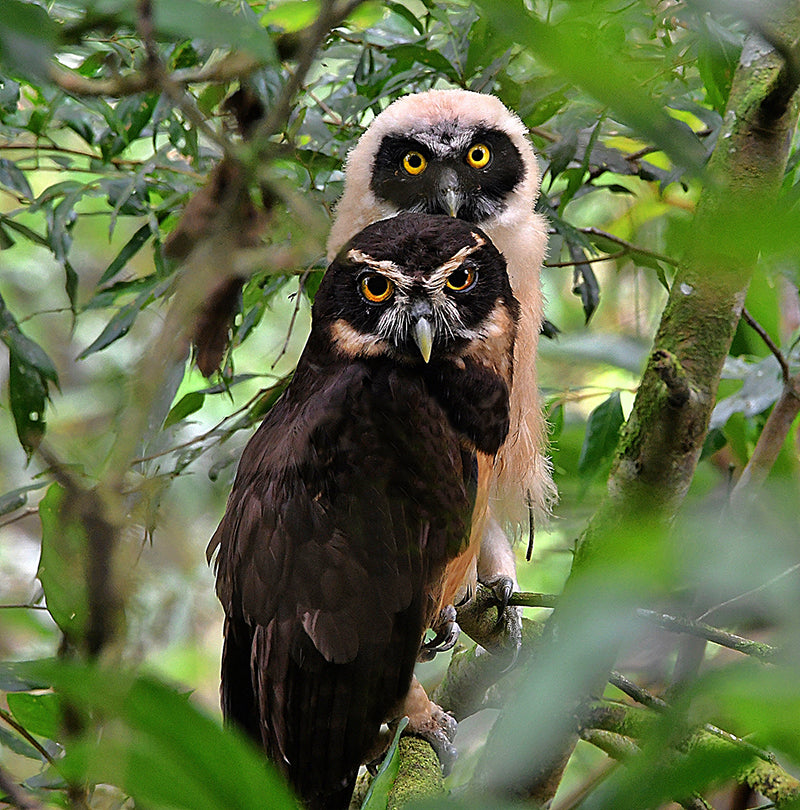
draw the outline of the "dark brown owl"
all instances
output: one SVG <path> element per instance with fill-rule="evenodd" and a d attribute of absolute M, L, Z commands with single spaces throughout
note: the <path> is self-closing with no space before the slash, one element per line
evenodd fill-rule
<path fill-rule="evenodd" d="M 328 242 L 329 257 L 335 255 L 347 239 L 367 224 L 403 211 L 450 215 L 479 226 L 505 256 L 512 289 L 521 306 L 516 340 L 514 386 L 511 392 L 509 437 L 492 466 L 487 469 L 490 511 L 476 571 L 469 572 L 468 583 L 477 577 L 494 588 L 504 604 L 517 584 L 515 558 L 503 531 L 515 535 L 528 526 L 529 510 L 538 525 L 546 521 L 556 497 L 546 446 L 546 428 L 537 384 L 536 355 L 544 310 L 539 275 L 547 243 L 547 222 L 534 209 L 540 186 L 540 171 L 524 123 L 496 97 L 459 89 L 438 89 L 401 97 L 378 114 L 347 158 L 344 190 Z"/>
<path fill-rule="evenodd" d="M 343 247 L 325 275 L 314 302 L 311 333 L 292 382 L 245 448 L 224 516 L 208 547 L 209 556 L 216 551 L 217 592 L 225 611 L 222 692 L 223 715 L 257 739 L 309 808 L 347 808 L 359 766 L 376 742 L 381 723 L 409 714 L 411 733 L 426 733 L 431 703 L 421 714 L 412 706 L 420 687 L 409 692 L 424 633 L 454 595 L 483 532 L 487 493 L 478 491 L 479 467 L 488 468 L 507 436 L 517 303 L 512 294 L 503 257 L 479 228 L 451 217 L 404 213 L 366 227 Z"/>

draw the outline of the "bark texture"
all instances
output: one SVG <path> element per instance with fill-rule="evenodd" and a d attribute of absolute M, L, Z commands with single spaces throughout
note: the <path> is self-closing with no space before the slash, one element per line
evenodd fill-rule
<path fill-rule="evenodd" d="M 623 429 L 604 500 L 590 521 L 578 545 L 570 578 L 546 631 L 541 655 L 535 654 L 528 665 L 531 680 L 542 676 L 537 659 L 557 660 L 564 629 L 580 627 L 579 606 L 573 596 L 592 582 L 598 589 L 594 602 L 598 618 L 607 609 L 635 608 L 638 589 L 646 589 L 646 583 L 631 585 L 619 570 L 621 548 L 637 554 L 639 537 L 664 531 L 675 516 L 689 488 L 704 443 L 722 369 L 737 326 L 762 239 L 783 177 L 791 139 L 797 120 L 796 94 L 798 79 L 792 44 L 800 38 L 800 2 L 765 5 L 767 16 L 759 21 L 763 31 L 780 32 L 769 40 L 785 39 L 792 47 L 773 49 L 759 33 L 749 35 L 734 77 L 723 128 L 708 165 L 701 197 L 685 242 L 684 251 L 630 418 Z M 543 805 L 552 799 L 568 756 L 578 739 L 573 725 L 561 724 L 561 743 L 543 755 L 540 745 L 525 768 L 518 749 L 522 744 L 537 748 L 535 731 L 520 739 L 522 728 L 517 718 L 530 712 L 532 687 L 502 713 L 490 737 L 483 762 L 476 771 L 476 788 L 527 798 Z M 617 644 L 606 642 L 589 651 L 581 663 L 591 671 L 573 675 L 575 683 L 562 683 L 564 707 L 581 692 L 600 695 L 617 653 Z M 498 775 L 496 763 L 517 760 L 514 768 Z M 598 620 L 598 639 L 603 630 Z"/>

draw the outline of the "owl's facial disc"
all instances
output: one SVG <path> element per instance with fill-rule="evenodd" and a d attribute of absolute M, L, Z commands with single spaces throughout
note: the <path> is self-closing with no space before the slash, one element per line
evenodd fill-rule
<path fill-rule="evenodd" d="M 460 126 L 458 122 L 449 120 L 427 129 L 409 128 L 408 132 L 399 131 L 387 134 L 380 143 L 374 159 L 370 187 L 377 198 L 401 211 L 447 215 L 471 222 L 481 223 L 504 210 L 514 191 L 525 176 L 525 167 L 519 151 L 506 132 L 495 128 Z"/>

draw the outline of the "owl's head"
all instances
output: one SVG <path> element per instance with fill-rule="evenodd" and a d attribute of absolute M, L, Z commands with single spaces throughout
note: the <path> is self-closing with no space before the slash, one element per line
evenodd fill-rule
<path fill-rule="evenodd" d="M 455 359 L 469 355 L 499 370 L 509 370 L 519 306 L 512 293 L 503 256 L 479 227 L 442 215 L 403 213 L 367 226 L 343 247 L 327 272 L 317 294 L 313 314 L 315 328 L 327 330 L 329 342 L 337 353 L 351 358 L 387 356 L 404 363 L 423 364 L 433 359 Z"/>
<path fill-rule="evenodd" d="M 329 255 L 334 254 L 350 235 L 368 222 L 402 211 L 449 215 L 489 228 L 496 222 L 512 222 L 531 215 L 539 189 L 540 173 L 524 124 L 495 97 L 458 89 L 429 91 L 399 98 L 377 116 L 348 157 L 344 193 L 337 209 L 337 217 L 329 242 Z"/>

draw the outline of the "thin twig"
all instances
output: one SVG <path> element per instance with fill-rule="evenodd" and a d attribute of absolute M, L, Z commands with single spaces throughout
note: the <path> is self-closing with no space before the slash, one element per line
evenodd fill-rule
<path fill-rule="evenodd" d="M 701 622 L 640 608 L 636 612 L 637 616 L 671 632 L 684 633 L 700 637 L 719 645 L 757 658 L 766 662 L 772 661 L 778 657 L 779 649 L 773 646 L 736 635 Z"/>
<path fill-rule="evenodd" d="M 0 604 L 0 610 L 22 609 L 31 610 L 39 610 L 46 611 L 47 609 L 46 605 L 39 605 L 24 603 L 12 603 L 10 604 Z"/>
<path fill-rule="evenodd" d="M 36 738 L 31 735 L 8 711 L 0 708 L 0 719 L 20 734 L 49 764 L 53 764 L 54 760 L 49 753 Z"/>
<path fill-rule="evenodd" d="M 24 511 L 4 521 L 0 522 L 0 530 L 27 517 L 37 514 L 38 510 L 34 507 L 30 507 Z"/>
<path fill-rule="evenodd" d="M 509 606 L 522 607 L 550 608 L 554 608 L 558 599 L 558 595 L 530 592 L 517 592 L 512 594 L 509 600 Z"/>
<path fill-rule="evenodd" d="M 783 353 L 763 327 L 753 317 L 749 312 L 745 306 L 742 310 L 742 317 L 753 330 L 758 334 L 780 364 L 784 384 L 789 383 L 790 371 L 787 359 Z"/>
<path fill-rule="evenodd" d="M 88 79 L 59 65 L 53 65 L 50 69 L 50 78 L 59 88 L 75 96 L 92 97 L 108 96 L 117 98 L 157 89 L 157 79 L 148 73 L 137 72 L 108 79 Z M 183 86 L 198 83 L 225 83 L 237 79 L 245 78 L 263 65 L 263 60 L 256 59 L 243 52 L 229 54 L 225 59 L 211 66 L 206 65 L 199 69 L 183 69 L 172 72 L 168 77 L 171 83 Z"/>
<path fill-rule="evenodd" d="M 800 563 L 794 565 L 762 584 L 756 587 L 720 603 L 710 608 L 704 613 L 697 617 L 696 621 L 703 621 L 710 615 L 718 610 L 743 599 L 756 594 L 765 590 L 784 578 L 800 570 Z"/>
<path fill-rule="evenodd" d="M 6 794 L 6 798 L 12 807 L 16 807 L 19 810 L 41 810 L 43 807 L 36 799 L 24 792 L 21 788 L 1 766 L 0 769 L 0 791 Z"/>
<path fill-rule="evenodd" d="M 658 711 L 663 711 L 667 709 L 668 705 L 665 701 L 627 678 L 617 671 L 613 671 L 609 678 L 609 683 L 619 689 L 638 703 Z"/>
<path fill-rule="evenodd" d="M 614 253 L 601 256 L 587 257 L 579 261 L 549 262 L 544 262 L 543 267 L 554 268 L 572 267 L 578 265 L 595 263 L 599 262 L 615 260 L 622 257 L 629 255 L 631 251 L 626 248 Z"/>

